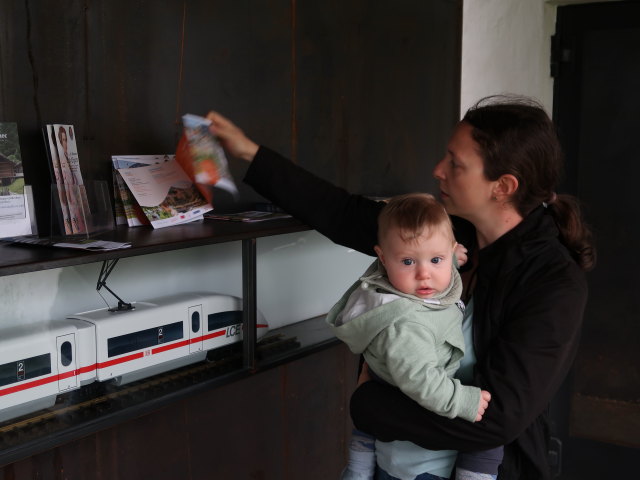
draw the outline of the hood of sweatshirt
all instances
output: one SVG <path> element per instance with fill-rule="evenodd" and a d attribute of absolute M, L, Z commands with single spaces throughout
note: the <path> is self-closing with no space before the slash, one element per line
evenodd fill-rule
<path fill-rule="evenodd" d="M 384 293 L 392 293 L 409 299 L 417 302 L 421 304 L 425 304 L 434 309 L 443 309 L 459 301 L 462 291 L 462 281 L 454 265 L 452 265 L 451 279 L 448 286 L 441 292 L 431 298 L 424 299 L 411 294 L 407 294 L 398 290 L 389 282 L 386 270 L 382 263 L 377 259 L 365 272 L 360 279 L 361 284 L 361 288 L 375 288 Z"/>
<path fill-rule="evenodd" d="M 338 338 L 346 342 L 354 353 L 362 353 L 370 342 L 383 330 L 387 328 L 393 323 L 415 319 L 421 310 L 440 311 L 438 315 L 429 317 L 428 322 L 437 332 L 460 331 L 460 314 L 464 309 L 464 305 L 459 299 L 462 288 L 462 283 L 457 270 L 453 269 L 450 284 L 444 291 L 432 298 L 425 299 L 398 291 L 388 281 L 384 267 L 377 259 L 367 270 L 360 280 L 356 281 L 328 313 L 326 320 Z M 461 334 L 459 339 L 451 343 L 464 351 L 463 340 Z M 458 338 L 457 334 L 452 336 Z"/>

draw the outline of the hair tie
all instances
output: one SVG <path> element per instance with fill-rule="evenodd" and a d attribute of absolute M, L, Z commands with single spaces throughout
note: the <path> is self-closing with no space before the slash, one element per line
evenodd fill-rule
<path fill-rule="evenodd" d="M 557 196 L 556 192 L 552 192 L 550 199 L 545 202 L 542 203 L 544 207 L 544 208 L 548 208 L 548 206 L 556 202 L 557 198 Z"/>

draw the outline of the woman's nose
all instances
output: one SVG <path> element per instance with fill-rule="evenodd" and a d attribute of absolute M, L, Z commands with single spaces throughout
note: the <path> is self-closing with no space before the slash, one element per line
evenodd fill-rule
<path fill-rule="evenodd" d="M 445 159 L 442 159 L 435 167 L 432 174 L 435 179 L 440 181 L 444 179 L 444 171 L 443 166 Z"/>

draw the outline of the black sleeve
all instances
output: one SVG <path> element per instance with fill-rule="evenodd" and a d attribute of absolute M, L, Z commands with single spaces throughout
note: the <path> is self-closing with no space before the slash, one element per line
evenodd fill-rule
<path fill-rule="evenodd" d="M 273 151 L 261 145 L 243 180 L 260 194 L 295 217 L 326 236 L 335 243 L 351 248 L 368 255 L 376 255 L 373 248 L 377 241 L 377 218 L 383 204 L 359 195 L 354 195 L 314 175 Z"/>

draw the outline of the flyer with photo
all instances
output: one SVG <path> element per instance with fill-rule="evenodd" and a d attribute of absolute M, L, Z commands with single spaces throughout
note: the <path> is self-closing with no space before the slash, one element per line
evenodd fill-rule
<path fill-rule="evenodd" d="M 154 228 L 161 228 L 202 219 L 203 214 L 213 209 L 174 158 L 166 161 L 136 168 L 118 168 L 117 170 Z"/>
<path fill-rule="evenodd" d="M 22 161 L 19 143 L 17 124 L 13 122 L 0 122 L 0 237 L 32 234 L 32 228 L 30 214 L 25 189 Z"/>

